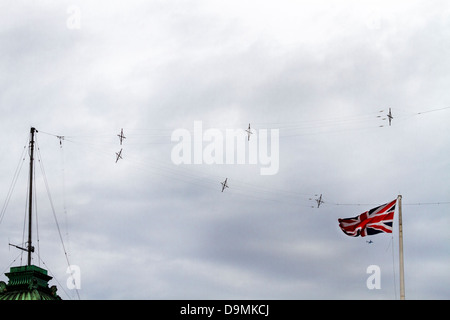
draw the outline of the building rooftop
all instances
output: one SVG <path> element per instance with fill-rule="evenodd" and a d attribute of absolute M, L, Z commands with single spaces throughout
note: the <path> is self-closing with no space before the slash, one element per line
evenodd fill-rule
<path fill-rule="evenodd" d="M 53 278 L 47 274 L 47 270 L 34 265 L 25 265 L 27 266 L 11 267 L 10 272 L 4 274 L 9 278 L 8 285 L 4 281 L 0 281 L 0 300 L 62 300 L 56 293 L 57 289 L 55 285 L 50 287 L 47 282 Z"/>

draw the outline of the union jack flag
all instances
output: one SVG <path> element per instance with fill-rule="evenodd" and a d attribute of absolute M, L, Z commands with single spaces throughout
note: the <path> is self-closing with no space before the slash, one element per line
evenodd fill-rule
<path fill-rule="evenodd" d="M 394 213 L 397 200 L 394 200 L 390 202 L 372 209 L 352 218 L 338 219 L 340 228 L 342 229 L 345 234 L 355 237 L 359 236 L 363 237 L 380 233 L 392 233 L 392 229 Z"/>

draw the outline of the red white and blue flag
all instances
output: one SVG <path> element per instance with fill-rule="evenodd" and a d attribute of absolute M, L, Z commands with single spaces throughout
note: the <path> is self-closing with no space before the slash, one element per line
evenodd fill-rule
<path fill-rule="evenodd" d="M 392 233 L 392 229 L 394 213 L 397 200 L 394 200 L 388 203 L 369 210 L 357 216 L 352 218 L 338 219 L 340 228 L 342 229 L 344 233 L 350 236 L 355 237 L 359 236 L 363 237 L 380 233 Z"/>

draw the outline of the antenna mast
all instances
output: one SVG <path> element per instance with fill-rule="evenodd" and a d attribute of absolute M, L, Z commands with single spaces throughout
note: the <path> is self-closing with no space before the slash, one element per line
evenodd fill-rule
<path fill-rule="evenodd" d="M 34 164 L 33 166 L 34 156 L 34 135 L 37 130 L 33 127 L 31 127 L 30 134 L 31 132 L 30 145 L 29 144 L 30 152 L 30 168 L 29 173 L 30 171 L 29 180 L 29 208 L 28 231 L 28 246 L 26 251 L 28 252 L 28 266 L 32 265 L 31 264 L 31 253 L 34 252 L 34 248 L 32 245 L 32 201 L 33 179 L 33 172 Z"/>

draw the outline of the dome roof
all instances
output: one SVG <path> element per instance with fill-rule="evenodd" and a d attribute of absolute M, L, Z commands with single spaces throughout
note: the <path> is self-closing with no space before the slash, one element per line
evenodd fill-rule
<path fill-rule="evenodd" d="M 41 268 L 34 265 L 26 265 L 28 266 L 12 267 L 10 268 L 10 272 L 5 274 L 9 279 L 8 285 L 4 281 L 0 281 L 0 300 L 62 300 L 56 293 L 57 289 L 55 285 L 50 287 L 47 282 L 53 278 L 47 274 L 47 270 Z"/>

